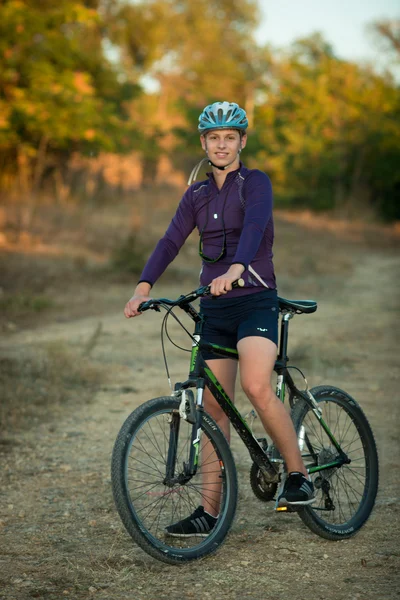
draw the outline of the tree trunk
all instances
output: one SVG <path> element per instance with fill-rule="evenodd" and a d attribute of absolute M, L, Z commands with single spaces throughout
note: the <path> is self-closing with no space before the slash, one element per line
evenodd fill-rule
<path fill-rule="evenodd" d="M 60 168 L 56 168 L 54 172 L 54 179 L 56 195 L 56 199 L 58 204 L 63 204 L 67 201 L 70 194 L 70 189 L 68 185 L 64 182 L 61 170 Z"/>
<path fill-rule="evenodd" d="M 23 220 L 23 228 L 29 230 L 32 226 L 39 200 L 39 192 L 43 174 L 46 163 L 46 153 L 49 140 L 48 135 L 43 135 L 40 140 L 36 157 L 36 162 L 33 169 L 31 188 L 28 197 L 29 203 L 26 209 Z"/>

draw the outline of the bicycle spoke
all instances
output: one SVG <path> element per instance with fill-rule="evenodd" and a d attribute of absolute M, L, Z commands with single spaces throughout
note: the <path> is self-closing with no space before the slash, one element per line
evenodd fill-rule
<path fill-rule="evenodd" d="M 184 420 L 180 420 L 178 431 L 174 441 L 176 445 L 176 469 L 174 475 L 176 482 L 181 475 L 183 483 L 169 487 L 164 484 L 166 472 L 166 460 L 170 443 L 170 411 L 166 410 L 165 413 L 157 414 L 150 420 L 145 420 L 136 433 L 127 458 L 127 467 L 126 484 L 128 488 L 131 508 L 142 531 L 172 548 L 194 548 L 204 543 L 204 536 L 192 535 L 184 538 L 168 536 L 165 528 L 188 517 L 200 506 L 206 506 L 218 514 L 225 497 L 225 486 L 224 463 L 210 435 L 203 429 L 196 473 L 186 480 L 185 465 L 189 463 L 193 426 Z"/>
<path fill-rule="evenodd" d="M 155 460 L 144 447 L 141 441 L 142 440 L 136 439 L 136 443 L 137 442 L 140 444 L 141 448 L 137 446 L 134 447 L 135 450 L 141 452 L 150 458 L 151 462 L 153 463 L 154 469 L 155 470 L 157 470 L 161 475 L 161 472 L 156 464 Z M 156 460 L 165 467 L 165 463 L 164 462 L 157 459 Z"/>
<path fill-rule="evenodd" d="M 364 486 L 365 482 L 365 477 L 363 481 L 363 479 L 361 479 L 360 474 L 353 470 L 350 465 L 346 465 L 346 469 L 351 472 L 356 480 L 358 480 L 361 485 Z"/>
<path fill-rule="evenodd" d="M 310 463 L 312 451 L 317 457 L 313 466 L 326 466 L 326 468 L 314 473 L 312 477 L 315 486 L 316 502 L 298 514 L 311 529 L 324 537 L 338 539 L 343 535 L 343 538 L 352 536 L 367 519 L 372 508 L 377 488 L 377 475 L 371 470 L 377 467 L 376 454 L 373 437 L 369 429 L 368 423 L 356 403 L 343 391 L 328 386 L 315 390 L 316 398 L 327 395 L 320 403 L 323 408 L 323 418 L 328 428 L 350 461 L 340 467 L 331 467 L 327 466 L 337 459 L 338 453 L 328 434 L 320 425 L 314 414 L 306 403 L 295 408 L 296 431 L 304 426 L 309 446 L 302 455 L 304 461 Z M 371 476 L 374 480 L 371 489 Z M 372 492 L 368 500 L 368 491 Z"/>
<path fill-rule="evenodd" d="M 346 439 L 348 431 L 352 425 L 354 428 L 354 424 L 352 420 L 348 417 L 347 418 L 348 422 L 349 422 L 346 430 L 343 434 L 339 439 L 339 443 Z M 355 427 L 355 433 L 353 437 L 353 441 L 355 438 L 357 434 L 358 436 L 358 432 Z"/>
<path fill-rule="evenodd" d="M 135 490 L 139 489 L 145 486 L 151 485 L 153 482 L 155 485 L 159 485 L 161 483 L 158 481 L 147 481 L 139 485 L 134 485 Z M 143 481 L 141 480 L 130 479 L 128 476 L 127 481 L 131 483 L 135 481 Z"/>
<path fill-rule="evenodd" d="M 142 470 L 131 466 L 128 466 L 128 471 L 133 470 L 137 473 L 143 473 L 149 476 L 154 476 L 154 473 L 150 473 L 147 471 Z M 136 459 L 136 461 L 146 467 L 148 467 L 152 470 L 150 471 L 155 471 L 157 475 L 160 475 L 161 477 L 165 477 L 157 470 L 157 471 L 151 467 L 150 467 L 145 463 L 141 462 Z"/>
<path fill-rule="evenodd" d="M 160 448 L 158 444 L 156 436 L 155 437 L 152 429 L 151 424 L 152 423 L 149 423 L 149 427 L 151 432 L 152 433 L 155 440 L 155 442 L 152 441 L 152 440 L 145 430 L 143 430 L 143 432 L 146 436 L 150 443 L 157 451 L 161 456 L 163 456 Z M 162 460 L 161 462 L 164 464 L 165 464 Z"/>

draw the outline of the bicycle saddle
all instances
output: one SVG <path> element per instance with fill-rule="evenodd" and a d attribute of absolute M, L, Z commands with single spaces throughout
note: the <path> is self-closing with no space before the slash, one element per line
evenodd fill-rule
<path fill-rule="evenodd" d="M 310 300 L 289 300 L 284 298 L 278 297 L 280 311 L 293 311 L 298 314 L 304 313 L 309 314 L 315 312 L 317 309 L 317 302 Z"/>

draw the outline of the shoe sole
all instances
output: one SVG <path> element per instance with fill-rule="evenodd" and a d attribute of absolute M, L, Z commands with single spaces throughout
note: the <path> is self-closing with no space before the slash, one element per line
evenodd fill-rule
<path fill-rule="evenodd" d="M 176 533 L 171 533 L 167 531 L 165 531 L 165 534 L 170 537 L 184 538 L 195 537 L 208 537 L 208 535 L 212 532 L 204 533 L 190 533 L 186 534 L 184 533 L 180 534 Z"/>
<path fill-rule="evenodd" d="M 317 498 L 311 498 L 310 500 L 302 501 L 298 501 L 292 502 L 288 501 L 285 499 L 281 499 L 279 500 L 277 505 L 278 507 L 293 506 L 304 506 L 309 505 L 315 502 Z"/>

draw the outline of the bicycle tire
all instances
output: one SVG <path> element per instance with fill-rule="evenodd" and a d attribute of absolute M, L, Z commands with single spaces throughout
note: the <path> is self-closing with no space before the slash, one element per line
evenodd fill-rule
<path fill-rule="evenodd" d="M 312 475 L 316 494 L 316 503 L 298 511 L 300 518 L 313 532 L 324 538 L 331 540 L 341 540 L 354 536 L 367 521 L 372 511 L 378 490 L 379 474 L 378 454 L 373 433 L 366 417 L 357 402 L 346 391 L 330 386 L 317 386 L 310 391 L 322 409 L 324 420 L 343 449 L 351 460 L 350 464 L 345 464 L 340 467 L 321 471 Z M 304 439 L 305 433 L 318 457 L 318 464 L 328 464 L 337 454 L 328 437 L 310 407 L 304 400 L 300 399 L 295 403 L 292 413 L 292 419 L 299 438 Z M 309 448 L 304 447 L 302 452 L 305 465 L 310 457 Z M 334 509 L 327 502 L 328 498 L 323 489 L 324 485 L 333 503 Z M 301 426 L 305 428 L 300 435 Z"/>
<path fill-rule="evenodd" d="M 166 458 L 169 444 L 169 418 L 179 410 L 179 400 L 166 396 L 147 401 L 129 415 L 118 434 L 113 450 L 111 471 L 114 500 L 121 519 L 127 531 L 138 545 L 154 558 L 170 564 L 179 564 L 201 558 L 216 551 L 224 540 L 234 519 L 238 492 L 236 468 L 228 442 L 215 422 L 207 413 L 203 413 L 202 424 L 202 448 L 199 454 L 199 466 L 195 477 L 185 484 L 178 484 L 171 488 L 164 484 Z M 207 537 L 192 536 L 186 539 L 171 537 L 165 534 L 165 527 L 189 515 L 190 511 L 205 494 L 201 483 L 202 469 L 207 470 L 212 460 L 215 481 L 207 488 L 218 485 L 221 490 L 219 519 Z M 179 433 L 176 469 L 186 460 L 190 446 L 192 427 L 184 419 L 179 419 Z"/>

